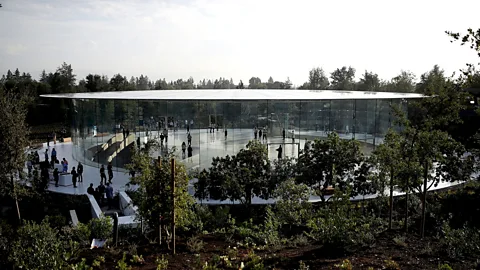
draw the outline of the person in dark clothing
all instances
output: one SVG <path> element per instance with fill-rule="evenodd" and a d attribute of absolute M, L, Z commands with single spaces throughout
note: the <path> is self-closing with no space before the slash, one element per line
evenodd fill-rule
<path fill-rule="evenodd" d="M 286 136 L 285 128 L 283 128 L 282 133 L 283 140 L 285 140 Z"/>
<path fill-rule="evenodd" d="M 108 203 L 108 209 L 109 211 L 112 207 L 113 203 L 113 189 L 110 185 L 110 183 L 108 183 L 106 184 L 106 188 L 105 190 Z"/>
<path fill-rule="evenodd" d="M 47 137 L 47 147 L 49 147 L 50 138 L 50 134 L 48 134 Z"/>
<path fill-rule="evenodd" d="M 191 158 L 193 153 L 193 147 L 192 149 L 191 145 L 189 145 L 187 150 L 188 158 Z"/>
<path fill-rule="evenodd" d="M 188 141 L 188 145 L 192 145 L 191 144 L 192 137 L 190 133 L 188 133 L 187 138 Z"/>
<path fill-rule="evenodd" d="M 95 189 L 94 191 L 93 184 L 94 183 L 90 183 L 90 185 L 87 189 L 87 193 L 91 195 L 94 195 Z"/>
<path fill-rule="evenodd" d="M 267 131 L 265 127 L 263 130 L 263 140 L 265 140 L 266 142 L 267 138 Z"/>
<path fill-rule="evenodd" d="M 128 128 L 126 131 L 126 136 L 128 139 L 129 133 L 130 132 Z"/>
<path fill-rule="evenodd" d="M 106 189 L 104 185 L 102 184 L 104 183 L 99 183 L 101 184 L 97 187 L 99 192 L 100 202 L 101 204 L 103 201 L 105 190 Z"/>
<path fill-rule="evenodd" d="M 101 182 L 102 184 L 104 180 L 106 184 L 106 177 L 104 165 L 102 163 L 100 170 Z"/>
<path fill-rule="evenodd" d="M 48 165 L 49 161 L 48 148 L 47 150 L 46 148 L 44 155 L 46 164 L 47 163 Z"/>
<path fill-rule="evenodd" d="M 78 175 L 75 169 L 75 167 L 73 167 L 71 172 L 72 176 L 72 181 L 74 188 L 76 188 L 77 180 Z"/>
<path fill-rule="evenodd" d="M 163 144 L 163 142 L 164 138 L 165 138 L 163 133 L 160 134 L 161 144 Z"/>
<path fill-rule="evenodd" d="M 275 150 L 278 151 L 278 159 L 282 159 L 282 154 L 283 150 L 281 144 L 278 149 Z"/>
<path fill-rule="evenodd" d="M 56 160 L 57 153 L 55 149 L 54 147 L 51 152 L 51 157 L 53 165 L 55 163 L 57 159 Z"/>
<path fill-rule="evenodd" d="M 254 138 L 256 141 L 257 137 L 258 131 L 256 127 L 255 126 L 254 133 Z"/>
<path fill-rule="evenodd" d="M 78 180 L 78 182 L 83 182 L 83 166 L 81 162 L 79 162 L 77 166 Z"/>
<path fill-rule="evenodd" d="M 224 132 L 225 136 L 225 140 L 226 139 L 228 134 L 227 130 L 226 128 Z"/>
<path fill-rule="evenodd" d="M 189 133 L 190 129 L 189 124 L 187 124 L 187 133 Z"/>
<path fill-rule="evenodd" d="M 142 148 L 141 147 L 140 142 L 140 136 L 139 138 L 138 136 L 136 141 L 138 149 Z"/>
<path fill-rule="evenodd" d="M 59 185 L 58 186 L 59 178 L 59 173 L 57 168 L 55 168 L 53 172 L 54 182 L 55 180 L 55 186 L 58 187 Z"/>
<path fill-rule="evenodd" d="M 181 146 L 182 148 L 182 159 L 185 159 L 186 153 L 186 149 L 187 147 L 185 142 L 183 142 Z"/>
<path fill-rule="evenodd" d="M 122 128 L 123 136 L 124 141 L 126 138 L 126 132 L 124 128 Z"/>
<path fill-rule="evenodd" d="M 107 169 L 109 178 L 109 182 L 112 183 L 113 175 L 113 167 L 110 161 L 108 165 L 107 164 Z"/>
<path fill-rule="evenodd" d="M 263 139 L 262 136 L 262 129 L 259 129 L 259 139 L 262 140 Z"/>

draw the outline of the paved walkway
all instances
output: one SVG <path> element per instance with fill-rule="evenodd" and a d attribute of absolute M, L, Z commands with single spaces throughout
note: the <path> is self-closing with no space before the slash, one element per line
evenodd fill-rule
<path fill-rule="evenodd" d="M 95 187 L 99 185 L 100 179 L 99 167 L 84 165 L 84 181 L 77 183 L 77 188 L 74 188 L 73 185 L 56 187 L 51 181 L 48 190 L 61 193 L 78 195 L 87 193 L 87 189 L 92 182 Z M 77 167 L 78 162 L 73 159 L 72 152 L 73 143 L 57 143 L 56 145 L 50 144 L 49 153 L 51 152 L 52 148 L 55 148 L 57 152 L 57 157 L 59 160 L 66 158 L 69 163 L 69 171 L 73 166 Z M 114 177 L 112 182 L 113 192 L 122 191 L 129 188 L 126 186 L 129 181 L 128 173 L 122 169 L 114 168 Z M 440 182 L 437 187 L 433 186 L 430 190 L 435 190 L 447 188 L 455 185 L 462 184 L 459 182 Z M 255 196 L 252 200 L 252 204 L 270 204 L 275 202 L 275 199 L 264 200 Z M 207 204 L 235 204 L 239 202 L 211 200 L 204 200 L 200 203 Z M 351 199 L 353 200 L 359 200 L 375 198 L 379 194 L 372 194 L 364 196 L 357 196 Z M 194 193 L 193 183 L 197 180 L 196 179 L 190 180 L 189 192 L 192 196 Z M 314 202 L 321 201 L 320 196 L 311 196 L 309 201 Z M 42 149 L 38 149 L 41 159 L 46 148 L 47 148 L 45 143 Z M 404 192 L 395 191 L 393 196 L 399 196 L 404 195 Z M 479 175 L 478 172 L 472 176 L 475 177 Z M 236 144 L 240 144 L 239 142 L 235 142 Z M 328 200 L 329 196 L 326 197 Z"/>

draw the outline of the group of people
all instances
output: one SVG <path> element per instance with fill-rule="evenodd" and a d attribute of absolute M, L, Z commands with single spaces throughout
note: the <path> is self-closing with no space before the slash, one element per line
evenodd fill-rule
<path fill-rule="evenodd" d="M 109 211 L 112 208 L 113 204 L 113 187 L 108 183 L 107 182 L 105 186 L 101 181 L 99 186 L 95 188 L 93 187 L 93 183 L 90 183 L 90 185 L 87 189 L 87 193 L 93 196 L 101 206 L 104 202 L 104 197 L 108 198 L 107 199 L 108 207 Z"/>
<path fill-rule="evenodd" d="M 188 140 L 188 148 L 185 142 L 183 142 L 181 146 L 182 148 L 182 159 L 185 159 L 186 155 L 186 151 L 187 153 L 188 158 L 191 158 L 193 154 L 193 149 L 191 145 L 191 137 L 189 133 L 190 138 Z"/>
<path fill-rule="evenodd" d="M 257 140 L 257 138 L 263 141 L 266 141 L 267 139 L 267 130 L 264 126 L 264 128 L 257 128 L 255 125 L 254 130 L 254 139 Z"/>
<path fill-rule="evenodd" d="M 105 172 L 105 168 L 103 164 L 102 163 L 100 170 L 100 174 L 101 182 L 100 180 L 101 185 L 103 183 L 107 184 L 107 178 Z M 108 182 L 111 183 L 112 183 L 113 177 L 113 167 L 111 162 L 109 162 L 107 166 L 108 178 Z"/>

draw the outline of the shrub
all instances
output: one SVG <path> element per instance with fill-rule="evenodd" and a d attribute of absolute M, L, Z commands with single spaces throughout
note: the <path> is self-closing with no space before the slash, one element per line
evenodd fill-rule
<path fill-rule="evenodd" d="M 14 242 L 11 248 L 10 259 L 16 267 L 27 269 L 59 269 L 63 266 L 65 262 L 62 257 L 62 244 L 59 240 L 56 230 L 50 227 L 48 223 L 44 220 L 41 224 L 37 224 L 33 222 L 28 222 L 17 231 L 18 237 Z"/>
<path fill-rule="evenodd" d="M 157 266 L 156 269 L 157 270 L 166 270 L 168 267 L 168 261 L 165 257 L 164 259 L 164 255 L 162 255 L 161 259 L 159 258 L 157 258 L 155 262 Z"/>
<path fill-rule="evenodd" d="M 343 260 L 341 264 L 334 265 L 339 269 L 346 270 L 351 270 L 353 269 L 353 265 L 348 259 L 344 259 L 346 260 Z"/>
<path fill-rule="evenodd" d="M 445 222 L 442 229 L 444 236 L 441 238 L 440 243 L 446 252 L 449 257 L 454 258 L 462 257 L 467 256 L 475 256 L 480 254 L 480 235 L 477 231 L 466 226 L 460 229 L 453 229 Z"/>
<path fill-rule="evenodd" d="M 126 261 L 126 252 L 124 252 L 123 255 L 122 259 L 117 262 L 117 263 L 116 269 L 123 270 L 129 270 L 131 269 L 130 265 L 129 267 Z"/>
<path fill-rule="evenodd" d="M 438 270 L 453 270 L 452 267 L 451 267 L 447 264 L 439 264 L 438 266 Z"/>
<path fill-rule="evenodd" d="M 299 264 L 299 269 L 297 270 L 308 270 L 310 269 L 308 265 L 307 265 L 302 261 L 300 261 Z"/>
<path fill-rule="evenodd" d="M 93 238 L 100 239 L 106 239 L 110 238 L 113 232 L 113 220 L 109 217 L 107 217 L 102 214 L 103 215 L 99 218 L 90 220 L 91 237 Z"/>
<path fill-rule="evenodd" d="M 86 246 L 90 245 L 91 235 L 91 230 L 89 225 L 87 224 L 82 223 L 78 223 L 77 226 L 66 226 L 62 228 L 62 238 L 67 241 L 72 240 L 77 242 L 82 246 Z"/>
<path fill-rule="evenodd" d="M 398 263 L 393 260 L 389 259 L 391 260 L 385 260 L 385 265 L 384 269 L 391 270 L 400 270 L 400 265 L 399 267 Z"/>
<path fill-rule="evenodd" d="M 201 252 L 202 251 L 204 246 L 204 242 L 196 236 L 192 237 L 187 241 L 187 249 L 191 252 L 196 254 Z"/>
<path fill-rule="evenodd" d="M 140 255 L 133 255 L 131 260 L 130 261 L 131 263 L 136 264 L 144 264 L 145 262 L 145 261 L 142 255 L 138 256 Z"/>
<path fill-rule="evenodd" d="M 288 242 L 291 247 L 298 247 L 305 246 L 309 244 L 309 240 L 308 239 L 305 235 L 301 234 L 296 236 L 295 236 L 291 238 Z"/>

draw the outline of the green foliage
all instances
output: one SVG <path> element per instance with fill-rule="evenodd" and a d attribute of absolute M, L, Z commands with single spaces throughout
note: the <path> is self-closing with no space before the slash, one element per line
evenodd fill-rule
<path fill-rule="evenodd" d="M 116 269 L 123 270 L 129 270 L 131 269 L 130 265 L 129 267 L 126 261 L 126 252 L 124 252 L 123 255 L 122 259 L 117 262 L 117 263 Z"/>
<path fill-rule="evenodd" d="M 24 226 L 20 227 L 17 232 L 18 236 L 11 248 L 10 259 L 16 267 L 28 269 L 60 269 L 65 263 L 63 256 L 63 249 L 62 242 L 59 240 L 57 231 L 49 226 L 48 222 L 44 221 L 42 223 L 38 224 L 31 222 L 26 222 Z"/>
<path fill-rule="evenodd" d="M 161 158 L 161 165 L 159 160 L 152 160 L 148 152 L 150 150 L 140 151 L 134 150 L 132 161 L 133 162 L 126 167 L 143 172 L 133 179 L 133 183 L 139 184 L 138 192 L 142 196 L 138 196 L 138 203 L 139 217 L 146 221 L 150 228 L 159 228 L 160 222 L 167 223 L 171 222 L 172 204 L 171 177 L 171 162 L 170 158 L 174 156 L 172 151 L 165 157 Z M 184 164 L 177 162 L 175 164 L 175 218 L 177 228 L 186 228 L 192 220 L 192 211 L 193 199 L 188 193 L 188 178 Z"/>
<path fill-rule="evenodd" d="M 298 173 L 297 182 L 306 184 L 310 187 L 316 187 L 318 195 L 325 201 L 324 189 L 330 186 L 336 187 L 345 192 L 348 187 L 353 185 L 354 178 L 348 177 L 355 173 L 355 169 L 364 161 L 363 155 L 360 150 L 359 142 L 354 140 L 343 140 L 335 133 L 329 133 L 327 140 L 315 140 L 311 148 L 307 149 L 300 154 L 298 162 Z"/>
<path fill-rule="evenodd" d="M 345 249 L 353 247 L 369 246 L 373 244 L 377 235 L 385 229 L 383 222 L 379 219 L 366 216 L 360 216 L 359 213 L 351 211 L 351 203 L 349 200 L 349 195 L 337 191 L 333 198 L 331 205 L 328 207 L 319 211 L 315 217 L 308 221 L 307 225 L 311 231 L 306 234 L 315 240 L 319 241 L 326 247 L 330 249 Z"/>
<path fill-rule="evenodd" d="M 334 265 L 339 269 L 348 270 L 352 270 L 353 268 L 353 264 L 349 261 L 351 260 L 346 259 L 344 260 L 343 260 L 341 264 Z"/>
<path fill-rule="evenodd" d="M 70 269 L 73 270 L 93 270 L 93 267 L 91 267 L 86 263 L 86 259 L 85 258 L 81 258 L 83 259 L 78 263 L 70 266 Z"/>
<path fill-rule="evenodd" d="M 113 221 L 111 217 L 105 216 L 102 214 L 103 215 L 99 218 L 95 219 L 91 219 L 89 224 L 90 226 L 91 232 L 91 236 L 92 238 L 103 239 L 108 239 L 112 236 L 113 230 Z"/>
<path fill-rule="evenodd" d="M 91 229 L 89 225 L 87 224 L 82 223 L 78 223 L 77 226 L 66 226 L 62 228 L 62 236 L 66 241 L 71 240 L 78 242 L 81 246 L 88 246 L 90 245 L 91 235 Z"/>
<path fill-rule="evenodd" d="M 438 270 L 452 270 L 454 269 L 447 264 L 439 264 L 438 266 Z"/>
<path fill-rule="evenodd" d="M 187 248 L 190 252 L 195 254 L 199 253 L 203 250 L 204 246 L 204 242 L 196 236 L 194 236 L 187 240 Z"/>
<path fill-rule="evenodd" d="M 145 262 L 145 261 L 142 255 L 133 255 L 131 260 L 130 261 L 131 263 L 136 264 L 144 264 Z"/>
<path fill-rule="evenodd" d="M 93 261 L 92 265 L 93 267 L 100 268 L 102 263 L 105 263 L 105 257 L 103 256 L 99 256 Z"/>
<path fill-rule="evenodd" d="M 312 204 L 308 202 L 310 195 L 310 188 L 304 184 L 296 184 L 293 179 L 289 179 L 278 186 L 275 193 L 277 200 L 275 204 L 275 211 L 279 220 L 283 224 L 296 225 L 305 224 L 307 220 L 309 220 L 312 214 Z"/>
<path fill-rule="evenodd" d="M 270 182 L 271 167 L 266 146 L 255 140 L 248 143 L 245 149 L 241 149 L 237 155 L 231 156 L 213 158 L 212 165 L 208 172 L 204 171 L 195 186 L 196 190 L 196 195 L 201 199 L 204 194 L 209 194 L 212 199 L 226 200 L 227 199 L 240 201 L 242 204 L 251 205 L 251 200 L 254 195 L 266 199 L 271 198 L 274 187 Z"/>
<path fill-rule="evenodd" d="M 299 266 L 298 270 L 308 270 L 310 269 L 308 265 L 307 265 L 302 261 L 299 262 Z"/>
<path fill-rule="evenodd" d="M 391 259 L 387 260 L 384 261 L 385 264 L 384 269 L 393 270 L 400 270 L 400 265 L 399 267 L 398 263 Z"/>
<path fill-rule="evenodd" d="M 468 256 L 480 256 L 480 233 L 475 229 L 465 226 L 459 229 L 452 229 L 446 222 L 442 228 L 443 235 L 440 239 L 440 243 L 443 248 L 446 252 L 449 257 L 454 258 L 460 258 Z"/>
<path fill-rule="evenodd" d="M 255 254 L 253 250 L 249 250 L 247 257 L 248 262 L 245 264 L 245 268 L 243 269 L 250 270 L 261 270 L 265 269 L 265 267 L 262 259 L 259 255 Z"/>
<path fill-rule="evenodd" d="M 157 267 L 156 266 L 156 270 L 166 270 L 168 267 L 168 261 L 164 256 L 163 254 L 161 258 L 156 258 L 155 262 Z"/>

